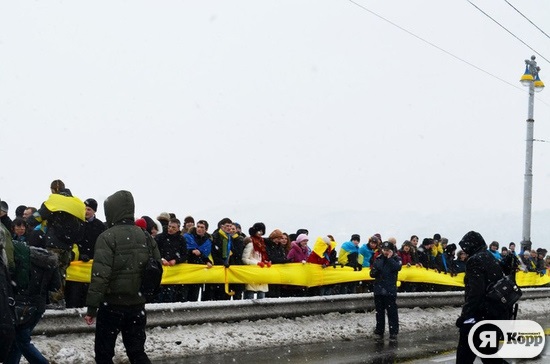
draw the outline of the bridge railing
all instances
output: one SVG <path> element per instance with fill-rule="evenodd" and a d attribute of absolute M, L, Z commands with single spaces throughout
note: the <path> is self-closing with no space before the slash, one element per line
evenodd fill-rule
<path fill-rule="evenodd" d="M 147 327 L 164 327 L 220 322 L 233 322 L 245 320 L 253 320 L 282 317 L 288 318 L 337 312 L 343 313 L 361 311 L 374 311 L 374 302 L 372 293 L 323 296 L 296 298 L 271 298 L 256 300 L 242 300 L 195 302 L 160 304 L 147 304 Z M 86 325 L 84 321 L 85 309 L 68 309 L 60 311 L 47 310 L 44 316 L 35 329 L 34 334 L 51 335 L 80 333 L 93 331 L 96 327 Z M 399 308 L 421 308 L 455 306 L 461 306 L 464 301 L 464 291 L 453 291 L 449 292 L 432 292 L 398 293 L 397 301 Z M 550 298 L 550 288 L 524 288 L 521 300 Z"/>

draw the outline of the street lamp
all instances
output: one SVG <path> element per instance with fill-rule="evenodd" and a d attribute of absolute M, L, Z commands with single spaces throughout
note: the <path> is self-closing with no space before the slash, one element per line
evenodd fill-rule
<path fill-rule="evenodd" d="M 540 92 L 544 87 L 544 83 L 540 80 L 539 75 L 540 67 L 538 67 L 533 54 L 530 60 L 525 60 L 526 67 L 525 72 L 519 81 L 525 86 L 529 88 L 528 115 L 527 121 L 526 154 L 524 181 L 523 221 L 522 238 L 521 245 L 522 251 L 531 250 L 531 217 L 532 195 L 532 170 L 533 152 L 534 130 L 534 120 L 533 116 L 534 106 L 534 92 Z"/>

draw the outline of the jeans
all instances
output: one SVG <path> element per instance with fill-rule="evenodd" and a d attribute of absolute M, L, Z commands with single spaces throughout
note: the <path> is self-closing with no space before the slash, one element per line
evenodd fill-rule
<path fill-rule="evenodd" d="M 146 354 L 144 348 L 146 337 L 145 331 L 146 317 L 144 306 L 123 306 L 101 305 L 98 311 L 96 322 L 96 326 L 95 343 L 94 347 L 96 363 L 99 364 L 107 363 L 111 364 L 115 353 L 115 345 L 118 334 L 122 332 L 123 343 L 131 364 L 149 364 L 150 360 Z"/>
<path fill-rule="evenodd" d="M 19 364 L 22 355 L 29 363 L 36 364 L 48 364 L 49 362 L 34 345 L 31 341 L 31 335 L 34 328 L 42 317 L 43 311 L 37 310 L 32 314 L 33 316 L 27 324 L 16 326 L 15 341 L 11 347 L 11 349 L 5 362 L 7 364 Z"/>
<path fill-rule="evenodd" d="M 383 336 L 385 329 L 385 316 L 387 311 L 389 327 L 389 331 L 390 335 L 397 335 L 399 330 L 398 311 L 395 295 L 376 295 L 375 293 L 374 297 L 376 314 L 376 324 L 375 333 Z"/>

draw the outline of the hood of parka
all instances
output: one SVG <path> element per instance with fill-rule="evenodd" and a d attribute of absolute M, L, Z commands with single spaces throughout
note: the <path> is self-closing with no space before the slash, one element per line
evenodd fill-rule
<path fill-rule="evenodd" d="M 481 234 L 475 231 L 471 231 L 466 233 L 459 243 L 460 246 L 464 252 L 470 256 L 472 256 L 480 251 L 487 249 L 487 246 Z"/>
<path fill-rule="evenodd" d="M 107 224 L 108 228 L 123 220 L 134 221 L 134 217 L 135 207 L 134 200 L 132 195 L 129 191 L 121 190 L 108 197 L 104 202 L 104 210 Z"/>

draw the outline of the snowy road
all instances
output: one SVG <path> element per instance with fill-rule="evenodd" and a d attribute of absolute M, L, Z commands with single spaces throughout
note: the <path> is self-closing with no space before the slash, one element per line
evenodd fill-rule
<path fill-rule="evenodd" d="M 374 357 L 372 363 L 378 356 L 391 358 L 396 356 L 402 358 L 407 354 L 414 353 L 418 350 L 425 356 L 432 356 L 439 350 L 452 350 L 456 345 L 456 329 L 453 324 L 461 308 L 447 307 L 423 309 L 400 309 L 400 338 L 397 347 L 393 348 L 387 343 L 382 347 L 373 346 L 372 333 L 375 321 L 373 312 L 341 314 L 337 313 L 288 319 L 282 318 L 230 323 L 217 323 L 148 329 L 146 350 L 155 363 L 174 363 L 190 360 L 212 363 L 239 362 L 239 356 L 247 360 L 242 362 L 265 362 L 264 352 L 272 361 L 279 358 L 283 361 L 297 362 L 304 361 L 302 354 L 311 357 L 312 362 L 356 363 L 360 357 L 362 362 L 368 362 L 367 357 L 363 358 L 365 352 L 371 353 L 368 358 Z M 93 333 L 76 335 L 34 336 L 34 342 L 52 363 L 93 363 Z M 519 318 L 547 315 L 550 311 L 550 299 L 520 301 Z M 127 359 L 120 338 L 117 342 L 115 363 L 126 363 Z M 310 353 L 304 350 L 308 347 L 317 348 Z M 447 332 L 450 336 L 439 335 L 441 331 Z M 362 342 L 372 346 L 362 348 Z M 419 358 L 415 355 L 410 358 Z"/>

